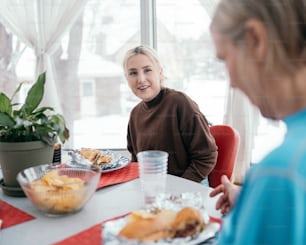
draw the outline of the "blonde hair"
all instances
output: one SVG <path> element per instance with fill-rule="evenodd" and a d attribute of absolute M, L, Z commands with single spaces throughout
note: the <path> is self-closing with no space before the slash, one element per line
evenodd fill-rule
<path fill-rule="evenodd" d="M 156 51 L 153 49 L 149 47 L 144 45 L 141 45 L 134 48 L 128 50 L 125 55 L 123 61 L 123 68 L 125 73 L 127 73 L 127 63 L 130 57 L 140 54 L 147 56 L 152 62 L 152 63 L 157 65 L 158 68 L 162 69 L 162 66 Z M 165 79 L 165 78 L 162 71 L 161 82 L 162 85 Z"/>
<path fill-rule="evenodd" d="M 237 45 L 241 45 L 245 40 L 245 31 L 244 29 L 246 21 L 250 19 L 256 19 L 260 21 L 265 25 L 269 39 L 267 66 L 271 69 L 277 68 L 292 73 L 294 72 L 306 63 L 306 0 L 220 0 L 211 22 L 211 29 L 229 38 Z"/>

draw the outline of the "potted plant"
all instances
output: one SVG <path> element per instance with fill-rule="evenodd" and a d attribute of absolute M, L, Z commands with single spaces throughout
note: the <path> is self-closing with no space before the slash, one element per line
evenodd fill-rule
<path fill-rule="evenodd" d="M 64 118 L 62 115 L 55 113 L 53 107 L 39 107 L 43 97 L 46 77 L 46 72 L 40 74 L 37 80 L 32 86 L 28 92 L 23 104 L 14 103 L 14 99 L 20 90 L 23 83 L 20 83 L 11 98 L 1 92 L 0 95 L 0 161 L 3 178 L 0 183 L 5 194 L 15 196 L 24 195 L 16 179 L 18 172 L 26 168 L 33 166 L 52 162 L 53 154 L 53 145 L 58 142 L 64 143 L 69 137 L 69 131 L 66 127 Z"/>

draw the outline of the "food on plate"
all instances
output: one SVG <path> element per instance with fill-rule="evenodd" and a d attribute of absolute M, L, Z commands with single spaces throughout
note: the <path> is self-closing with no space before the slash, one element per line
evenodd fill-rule
<path fill-rule="evenodd" d="M 109 156 L 102 154 L 102 152 L 96 149 L 86 148 L 84 148 L 80 150 L 79 153 L 81 156 L 87 159 L 93 164 L 98 165 L 102 165 L 110 163 L 112 160 L 113 159 Z"/>
<path fill-rule="evenodd" d="M 183 237 L 194 235 L 204 230 L 205 224 L 200 210 L 190 207 L 186 207 L 178 211 L 166 209 L 162 209 L 157 212 L 152 212 L 140 210 L 132 212 L 127 218 L 127 224 L 119 231 L 119 236 L 129 239 L 133 239 L 143 241 L 156 241 L 168 238 Z"/>
<path fill-rule="evenodd" d="M 149 212 L 138 210 L 140 211 L 135 211 L 131 213 L 128 217 L 128 222 L 124 228 L 119 232 L 119 236 L 121 236 L 130 239 L 136 239 L 142 241 L 151 241 L 164 239 L 173 237 L 174 233 L 172 229 L 171 230 L 171 225 L 174 220 L 176 213 L 171 210 L 162 210 L 155 214 Z"/>
<path fill-rule="evenodd" d="M 93 163 L 95 162 L 98 156 L 99 152 L 98 150 L 94 149 L 86 148 L 84 148 L 80 150 L 79 153 L 81 156 L 87 159 Z"/>
<path fill-rule="evenodd" d="M 189 207 L 185 207 L 177 213 L 175 220 L 172 226 L 175 231 L 175 237 L 184 237 L 191 236 L 200 232 L 204 230 L 205 226 L 204 220 L 202 215 L 200 211 L 196 209 Z"/>
<path fill-rule="evenodd" d="M 44 175 L 41 179 L 30 183 L 31 193 L 32 199 L 38 206 L 47 210 L 51 210 L 55 212 L 68 212 L 75 209 L 79 207 L 82 202 L 84 197 L 82 191 L 85 182 L 81 179 L 76 177 L 70 177 L 66 175 L 58 175 L 57 170 L 51 170 Z"/>
<path fill-rule="evenodd" d="M 112 160 L 113 159 L 109 156 L 104 155 L 100 155 L 97 160 L 96 163 L 98 165 L 102 165 L 110 163 Z"/>

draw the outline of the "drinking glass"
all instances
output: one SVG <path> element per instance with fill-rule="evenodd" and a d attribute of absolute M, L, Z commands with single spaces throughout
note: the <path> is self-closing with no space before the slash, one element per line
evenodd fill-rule
<path fill-rule="evenodd" d="M 137 153 L 137 158 L 139 165 L 139 171 L 141 186 L 142 191 L 145 205 L 150 205 L 154 201 L 156 196 L 161 193 L 164 193 L 166 189 L 167 174 L 168 162 L 168 153 L 163 151 L 155 150 L 149 150 L 145 151 Z"/>

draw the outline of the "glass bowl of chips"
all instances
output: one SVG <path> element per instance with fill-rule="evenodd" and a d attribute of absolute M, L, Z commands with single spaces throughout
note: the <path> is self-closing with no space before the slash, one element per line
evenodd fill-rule
<path fill-rule="evenodd" d="M 32 167 L 25 169 L 18 173 L 17 179 L 25 194 L 34 206 L 49 216 L 71 214 L 80 211 L 90 199 L 93 195 L 97 187 L 101 173 L 99 168 L 93 166 L 91 167 L 70 167 L 63 165 L 44 164 L 42 165 Z"/>

